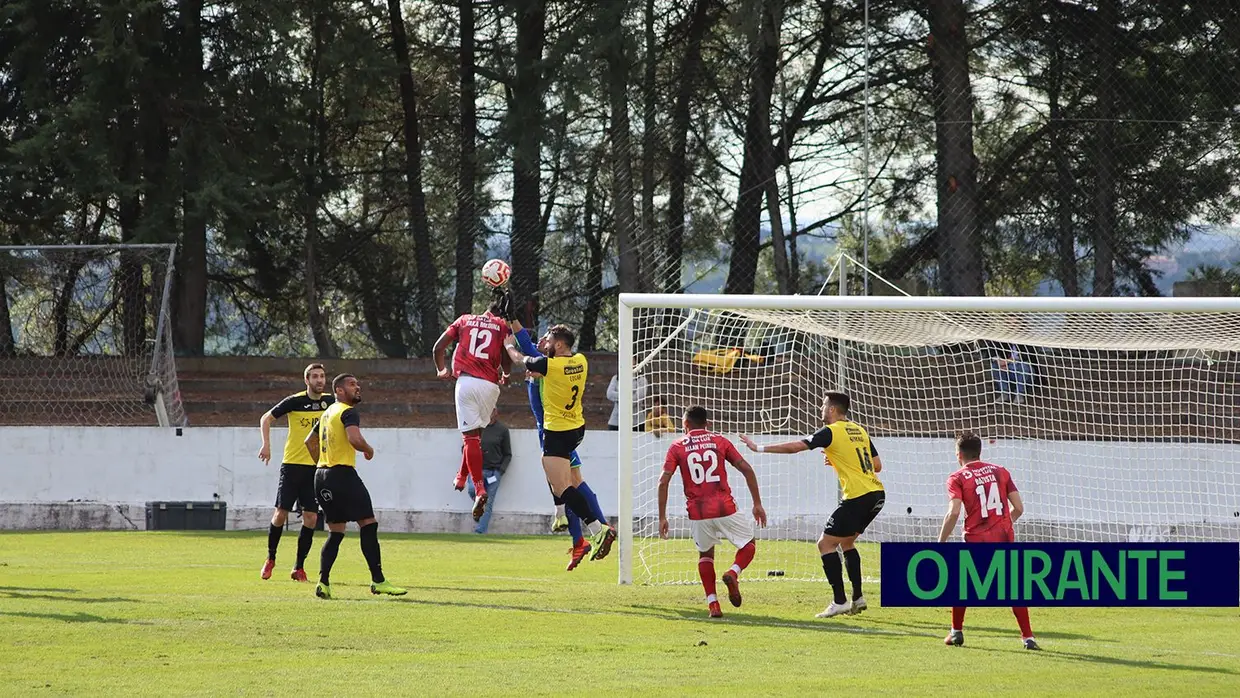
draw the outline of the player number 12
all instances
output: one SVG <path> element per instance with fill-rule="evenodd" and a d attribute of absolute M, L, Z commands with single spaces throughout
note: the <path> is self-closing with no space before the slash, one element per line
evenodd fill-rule
<path fill-rule="evenodd" d="M 475 357 L 484 360 L 488 358 L 486 351 L 493 340 L 493 333 L 488 330 L 481 330 L 478 328 L 471 328 L 470 332 L 469 353 Z"/>

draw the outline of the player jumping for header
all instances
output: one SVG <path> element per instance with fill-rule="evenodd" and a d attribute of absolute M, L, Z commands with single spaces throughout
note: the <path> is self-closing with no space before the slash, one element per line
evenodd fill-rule
<path fill-rule="evenodd" d="M 596 554 L 590 559 L 597 560 L 607 555 L 596 544 L 592 544 L 585 539 L 581 519 L 571 510 L 565 510 L 566 524 L 573 541 L 567 571 L 573 571 L 593 549 Z M 590 507 L 591 512 L 601 526 L 607 526 L 608 522 L 596 495 L 585 481 L 581 468 L 582 462 L 575 448 L 569 456 L 573 486 L 584 495 Z M 528 331 L 514 319 L 510 324 L 514 331 L 514 337 L 520 350 L 527 358 L 542 359 L 551 349 L 552 342 L 550 332 L 540 338 L 536 346 L 530 338 Z M 535 417 L 541 446 L 545 445 L 545 411 L 543 403 L 544 391 L 544 379 L 531 373 L 528 379 L 528 397 L 532 412 Z M 559 497 L 555 497 L 557 508 L 563 506 Z"/>
<path fill-rule="evenodd" d="M 539 357 L 524 356 L 515 345 L 515 338 L 506 339 L 505 346 L 513 362 L 523 362 L 526 370 L 543 376 L 542 394 L 544 398 L 543 467 L 553 495 L 563 501 L 567 508 L 575 513 L 585 526 L 597 520 L 604 524 L 592 540 L 593 560 L 606 558 L 617 536 L 614 527 L 601 521 L 595 514 L 586 495 L 575 483 L 571 466 L 572 454 L 584 439 L 585 427 L 583 400 L 588 372 L 588 363 L 584 355 L 574 352 L 575 335 L 566 325 L 553 325 L 547 332 L 547 355 Z M 513 330 L 521 331 L 521 324 L 508 312 Z M 575 545 L 574 558 L 578 553 Z"/>
<path fill-rule="evenodd" d="M 967 432 L 957 438 L 956 453 L 959 468 L 947 480 L 948 509 L 943 521 L 938 539 L 939 543 L 946 543 L 957 523 L 962 506 L 966 514 L 963 535 L 965 543 L 1014 543 L 1014 524 L 1024 513 L 1023 502 L 1010 474 L 1004 467 L 981 461 L 982 443 L 977 435 Z M 1011 607 L 1020 629 L 1025 650 L 1040 650 L 1032 632 L 1028 609 L 1024 607 Z M 966 607 L 953 607 L 951 629 L 944 643 L 950 646 L 964 645 L 963 626 Z"/>
<path fill-rule="evenodd" d="M 503 382 L 507 379 L 511 362 L 502 345 L 510 330 L 503 319 L 504 311 L 501 304 L 506 296 L 498 290 L 488 311 L 480 315 L 464 314 L 451 324 L 435 342 L 433 355 L 438 377 L 442 380 L 456 378 L 455 407 L 458 425 L 463 437 L 462 464 L 452 484 L 457 491 L 464 490 L 466 474 L 472 479 L 476 494 L 472 514 L 475 522 L 484 514 L 487 495 L 482 471 L 483 461 L 481 435 L 495 409 Z M 452 371 L 448 370 L 445 363 L 446 350 L 454 341 L 456 345 L 452 359 Z"/>
<path fill-rule="evenodd" d="M 826 426 L 807 439 L 764 446 L 758 445 L 746 436 L 739 437 L 750 449 L 759 452 L 790 454 L 818 448 L 824 449 L 826 465 L 835 469 L 841 488 L 842 500 L 827 522 L 818 544 L 825 574 L 832 588 L 834 601 L 816 617 L 828 618 L 847 613 L 860 613 L 868 607 L 862 592 L 861 558 L 855 542 L 886 504 L 884 487 L 876 474 L 883 469 L 877 450 L 865 429 L 849 419 L 850 397 L 842 392 L 828 392 L 821 415 Z M 843 583 L 843 569 L 837 547 L 841 549 L 852 587 L 852 599 L 847 597 Z"/>
<path fill-rule="evenodd" d="M 683 420 L 686 436 L 676 441 L 668 450 L 658 489 L 660 537 L 666 539 L 670 530 L 666 513 L 669 484 L 674 473 L 679 470 L 683 481 L 691 535 L 699 553 L 698 570 L 705 591 L 710 617 L 718 618 L 723 616 L 716 594 L 714 546 L 723 539 L 738 547 L 734 563 L 723 575 L 730 603 L 737 608 L 742 604 L 738 575 L 752 562 L 756 551 L 753 526 L 745 515 L 739 513 L 728 483 L 725 462 L 737 469 L 745 479 L 753 502 L 752 517 L 763 528 L 767 521 L 754 471 L 728 439 L 707 429 L 710 415 L 705 407 L 695 406 L 687 411 Z"/>

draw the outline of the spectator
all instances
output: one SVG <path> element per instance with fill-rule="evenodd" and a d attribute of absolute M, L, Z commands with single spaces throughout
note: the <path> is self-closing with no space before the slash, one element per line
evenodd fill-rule
<path fill-rule="evenodd" d="M 1022 354 L 1018 346 L 1014 344 L 999 344 L 994 346 L 992 362 L 992 374 L 994 378 L 999 402 L 1011 401 L 1016 404 L 1022 404 L 1030 384 L 1033 371 L 1031 366 Z"/>
<path fill-rule="evenodd" d="M 614 431 L 619 431 L 619 397 L 618 374 L 611 379 L 607 392 L 607 399 L 613 402 L 613 408 L 608 422 L 609 430 Z M 647 390 L 647 383 L 645 377 L 638 375 L 633 376 L 633 407 L 635 415 L 643 414 L 644 410 L 643 403 L 645 399 Z M 644 427 L 639 420 L 635 420 L 635 428 L 640 431 Z"/>
<path fill-rule="evenodd" d="M 651 399 L 653 404 L 645 421 L 645 431 L 660 435 L 677 431 L 675 424 L 671 417 L 666 412 L 661 397 L 656 396 Z"/>
<path fill-rule="evenodd" d="M 502 477 L 512 458 L 512 452 L 509 431 L 506 425 L 498 421 L 497 411 L 493 411 L 490 421 L 481 434 L 481 442 L 483 454 L 483 476 L 488 495 L 483 514 L 476 523 L 474 533 L 483 534 L 487 532 Z M 475 499 L 475 489 L 471 479 L 468 484 L 468 497 Z"/>

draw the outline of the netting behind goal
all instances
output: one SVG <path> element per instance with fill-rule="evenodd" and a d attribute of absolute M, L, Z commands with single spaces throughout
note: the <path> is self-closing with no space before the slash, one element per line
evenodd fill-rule
<path fill-rule="evenodd" d="M 808 436 L 821 426 L 820 408 L 824 391 L 843 388 L 853 399 L 853 419 L 867 428 L 881 451 L 888 504 L 863 538 L 874 542 L 934 539 L 946 505 L 945 480 L 955 467 L 954 437 L 960 430 L 976 430 L 984 439 L 983 459 L 1008 466 L 1022 492 L 1028 511 L 1017 527 L 1020 539 L 1050 541 L 1238 540 L 1240 528 L 1240 304 L 1231 312 L 958 312 L 633 308 L 633 343 L 620 351 L 632 354 L 646 399 L 634 409 L 641 418 L 657 394 L 677 423 L 687 407 L 704 404 L 714 414 L 714 429 L 730 437 L 747 433 L 763 444 Z M 813 544 L 838 500 L 837 480 L 819 450 L 791 456 L 751 453 L 737 444 L 756 469 L 771 527 L 759 531 L 757 575 L 779 568 L 786 578 L 821 578 L 821 564 Z M 672 540 L 658 539 L 657 484 L 664 455 L 674 436 L 633 434 L 633 579 L 649 584 L 696 580 L 680 478 L 673 481 L 669 506 Z M 750 499 L 742 478 L 732 469 L 728 477 L 741 510 L 747 513 Z"/>
<path fill-rule="evenodd" d="M 184 424 L 185 417 L 178 388 L 170 328 L 169 295 L 173 246 L 168 245 L 0 247 L 0 380 L 6 398 L 0 402 L 0 425 L 129 425 Z"/>

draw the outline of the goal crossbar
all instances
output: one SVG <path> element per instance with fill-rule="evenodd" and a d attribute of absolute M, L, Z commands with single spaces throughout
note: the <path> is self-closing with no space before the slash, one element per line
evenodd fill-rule
<path fill-rule="evenodd" d="M 975 312 L 1052 313 L 1215 313 L 1240 312 L 1240 298 L 1195 297 L 1191 298 L 1067 297 L 915 296 L 855 296 L 833 295 L 810 296 L 685 294 L 652 294 L 624 293 L 619 296 L 620 308 L 675 308 L 757 310 Z"/>

